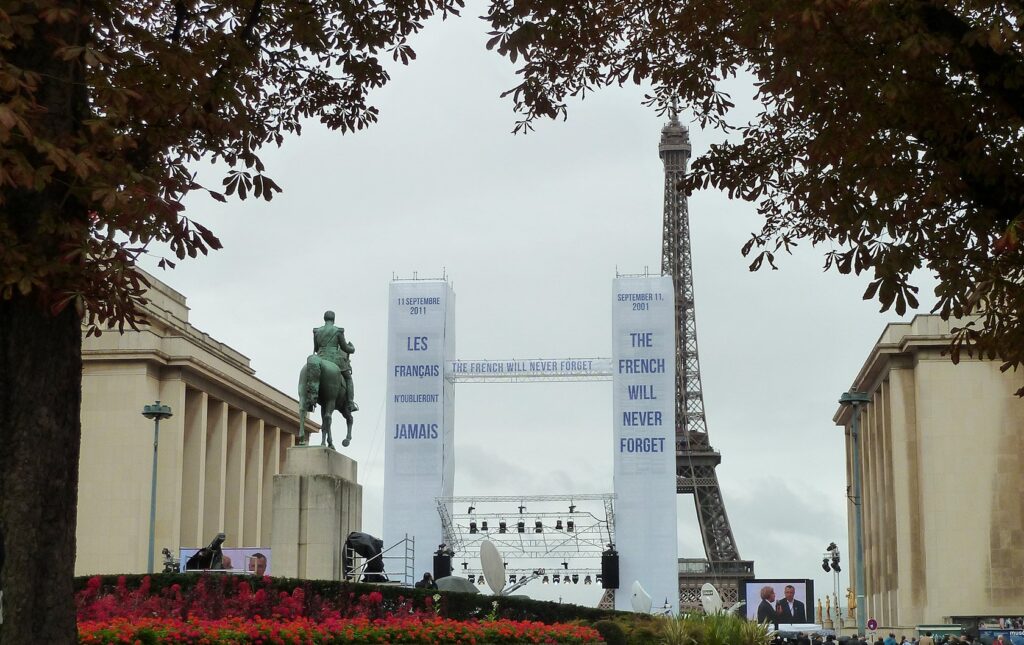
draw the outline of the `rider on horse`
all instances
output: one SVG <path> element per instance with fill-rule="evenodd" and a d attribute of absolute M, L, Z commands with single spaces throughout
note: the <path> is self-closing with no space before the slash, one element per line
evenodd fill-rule
<path fill-rule="evenodd" d="M 354 346 L 344 338 L 344 329 L 334 325 L 335 315 L 333 311 L 327 311 L 324 315 L 325 324 L 313 330 L 315 354 L 323 360 L 327 360 L 339 367 L 343 376 L 346 387 L 346 405 L 349 412 L 355 411 L 359 409 L 354 400 L 354 391 L 352 377 L 352 370 L 349 355 L 355 352 Z M 310 410 L 315 407 L 317 398 L 315 394 L 307 402 Z"/>

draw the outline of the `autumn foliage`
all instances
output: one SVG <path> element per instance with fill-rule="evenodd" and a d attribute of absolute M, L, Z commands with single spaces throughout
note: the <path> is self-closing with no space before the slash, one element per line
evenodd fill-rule
<path fill-rule="evenodd" d="M 259 156 L 263 145 L 280 145 L 312 118 L 341 133 L 364 128 L 378 119 L 368 94 L 388 81 L 385 58 L 407 63 L 416 57 L 407 40 L 431 18 L 457 14 L 463 0 L 317 0 L 0 0 L 0 447 L 0 529 L 7 544 L 33 547 L 9 550 L 0 577 L 6 599 L 0 641 L 70 643 L 76 638 L 71 601 L 80 439 L 81 321 L 92 334 L 107 326 L 137 325 L 147 284 L 133 268 L 141 255 L 155 250 L 163 267 L 221 246 L 217 236 L 184 212 L 185 197 L 199 193 L 220 201 L 252 197 L 270 199 L 280 190 Z M 196 174 L 199 167 L 217 169 L 214 176 Z"/>
<path fill-rule="evenodd" d="M 161 265 L 221 247 L 213 232 L 184 214 L 183 199 L 198 190 L 219 201 L 252 196 L 269 200 L 280 190 L 259 157 L 263 145 L 281 145 L 287 135 L 300 133 L 304 120 L 313 118 L 342 133 L 363 128 L 377 121 L 377 110 L 368 102 L 368 93 L 390 80 L 380 58 L 385 56 L 406 63 L 416 57 L 407 40 L 429 16 L 457 14 L 463 0 L 390 1 L 386 2 L 197 1 L 103 0 L 85 3 L 36 0 L 3 3 L 0 13 L 0 245 L 0 296 L 8 300 L 15 294 L 38 296 L 55 313 L 72 303 L 94 323 L 132 322 L 145 287 L 131 269 L 141 254 L 160 242 L 171 252 Z M 194 170 L 200 160 L 220 163 L 224 177 L 199 177 Z"/>
<path fill-rule="evenodd" d="M 864 296 L 900 313 L 918 305 L 917 270 L 937 276 L 934 311 L 945 317 L 963 317 L 981 309 L 981 320 L 963 325 L 953 355 L 964 345 L 1013 368 L 1024 360 L 1024 254 L 1020 246 L 1024 215 L 1024 5 L 992 0 L 730 0 L 709 3 L 686 0 L 529 0 L 494 0 L 487 17 L 493 29 L 488 46 L 520 64 L 521 83 L 509 91 L 525 118 L 517 126 L 526 130 L 535 118 L 565 115 L 568 100 L 607 85 L 651 82 L 650 104 L 666 109 L 675 99 L 701 124 L 721 129 L 723 137 L 696 158 L 682 188 L 689 191 L 713 187 L 755 204 L 765 223 L 742 249 L 754 269 L 777 265 L 781 256 L 803 242 L 823 248 L 826 269 L 871 276 Z M 733 76 L 752 81 L 757 112 L 752 118 L 736 112 L 726 84 Z"/>

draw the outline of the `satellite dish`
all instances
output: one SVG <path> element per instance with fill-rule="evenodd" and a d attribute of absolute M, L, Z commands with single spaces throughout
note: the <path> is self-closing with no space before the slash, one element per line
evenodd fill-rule
<path fill-rule="evenodd" d="M 720 613 L 723 608 L 723 602 L 719 592 L 711 583 L 704 583 L 701 588 L 701 602 L 703 609 L 706 614 L 713 614 Z"/>
<path fill-rule="evenodd" d="M 634 613 L 649 614 L 652 607 L 652 601 L 651 597 L 643 588 L 639 581 L 634 581 L 632 588 L 632 595 L 631 602 Z"/>
<path fill-rule="evenodd" d="M 494 544 L 490 540 L 485 540 L 481 543 L 480 552 L 481 565 L 485 580 L 488 585 L 494 594 L 500 594 L 505 585 L 505 576 L 504 563 L 501 555 Z"/>

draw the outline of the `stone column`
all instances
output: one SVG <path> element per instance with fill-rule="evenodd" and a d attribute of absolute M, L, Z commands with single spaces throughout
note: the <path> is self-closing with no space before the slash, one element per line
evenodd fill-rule
<path fill-rule="evenodd" d="M 271 536 L 272 561 L 271 568 L 273 575 L 309 579 L 342 580 L 342 549 L 349 532 L 361 530 L 362 487 L 357 483 L 357 462 L 326 447 L 294 446 L 287 449 L 283 472 L 273 477 L 273 506 Z"/>

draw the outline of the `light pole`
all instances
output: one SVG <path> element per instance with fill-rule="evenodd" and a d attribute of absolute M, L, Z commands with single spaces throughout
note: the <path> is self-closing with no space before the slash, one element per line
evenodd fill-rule
<path fill-rule="evenodd" d="M 857 631 L 860 636 L 866 633 L 865 575 L 864 553 L 863 546 L 862 488 L 860 466 L 859 429 L 859 409 L 861 404 L 870 403 L 870 396 L 863 392 L 849 391 L 843 393 L 838 402 L 845 406 L 852 405 L 851 437 L 852 455 L 855 538 L 855 566 L 857 609 Z"/>
<path fill-rule="evenodd" d="M 157 477 L 157 463 L 160 420 L 172 417 L 172 412 L 169 406 L 161 404 L 158 399 L 153 405 L 145 405 L 142 414 L 145 418 L 154 420 L 154 436 L 151 486 L 151 501 L 149 523 L 149 532 L 147 562 L 147 570 L 150 574 L 154 573 L 154 553 Z"/>
<path fill-rule="evenodd" d="M 830 572 L 833 574 L 834 584 L 833 597 L 836 602 L 836 619 L 834 624 L 839 628 L 841 621 L 841 614 L 838 602 L 839 584 L 839 574 L 841 571 L 840 559 L 841 561 L 841 553 L 835 542 L 831 542 L 827 547 L 822 557 L 822 568 L 826 573 Z M 828 620 L 832 619 L 830 614 Z"/>

